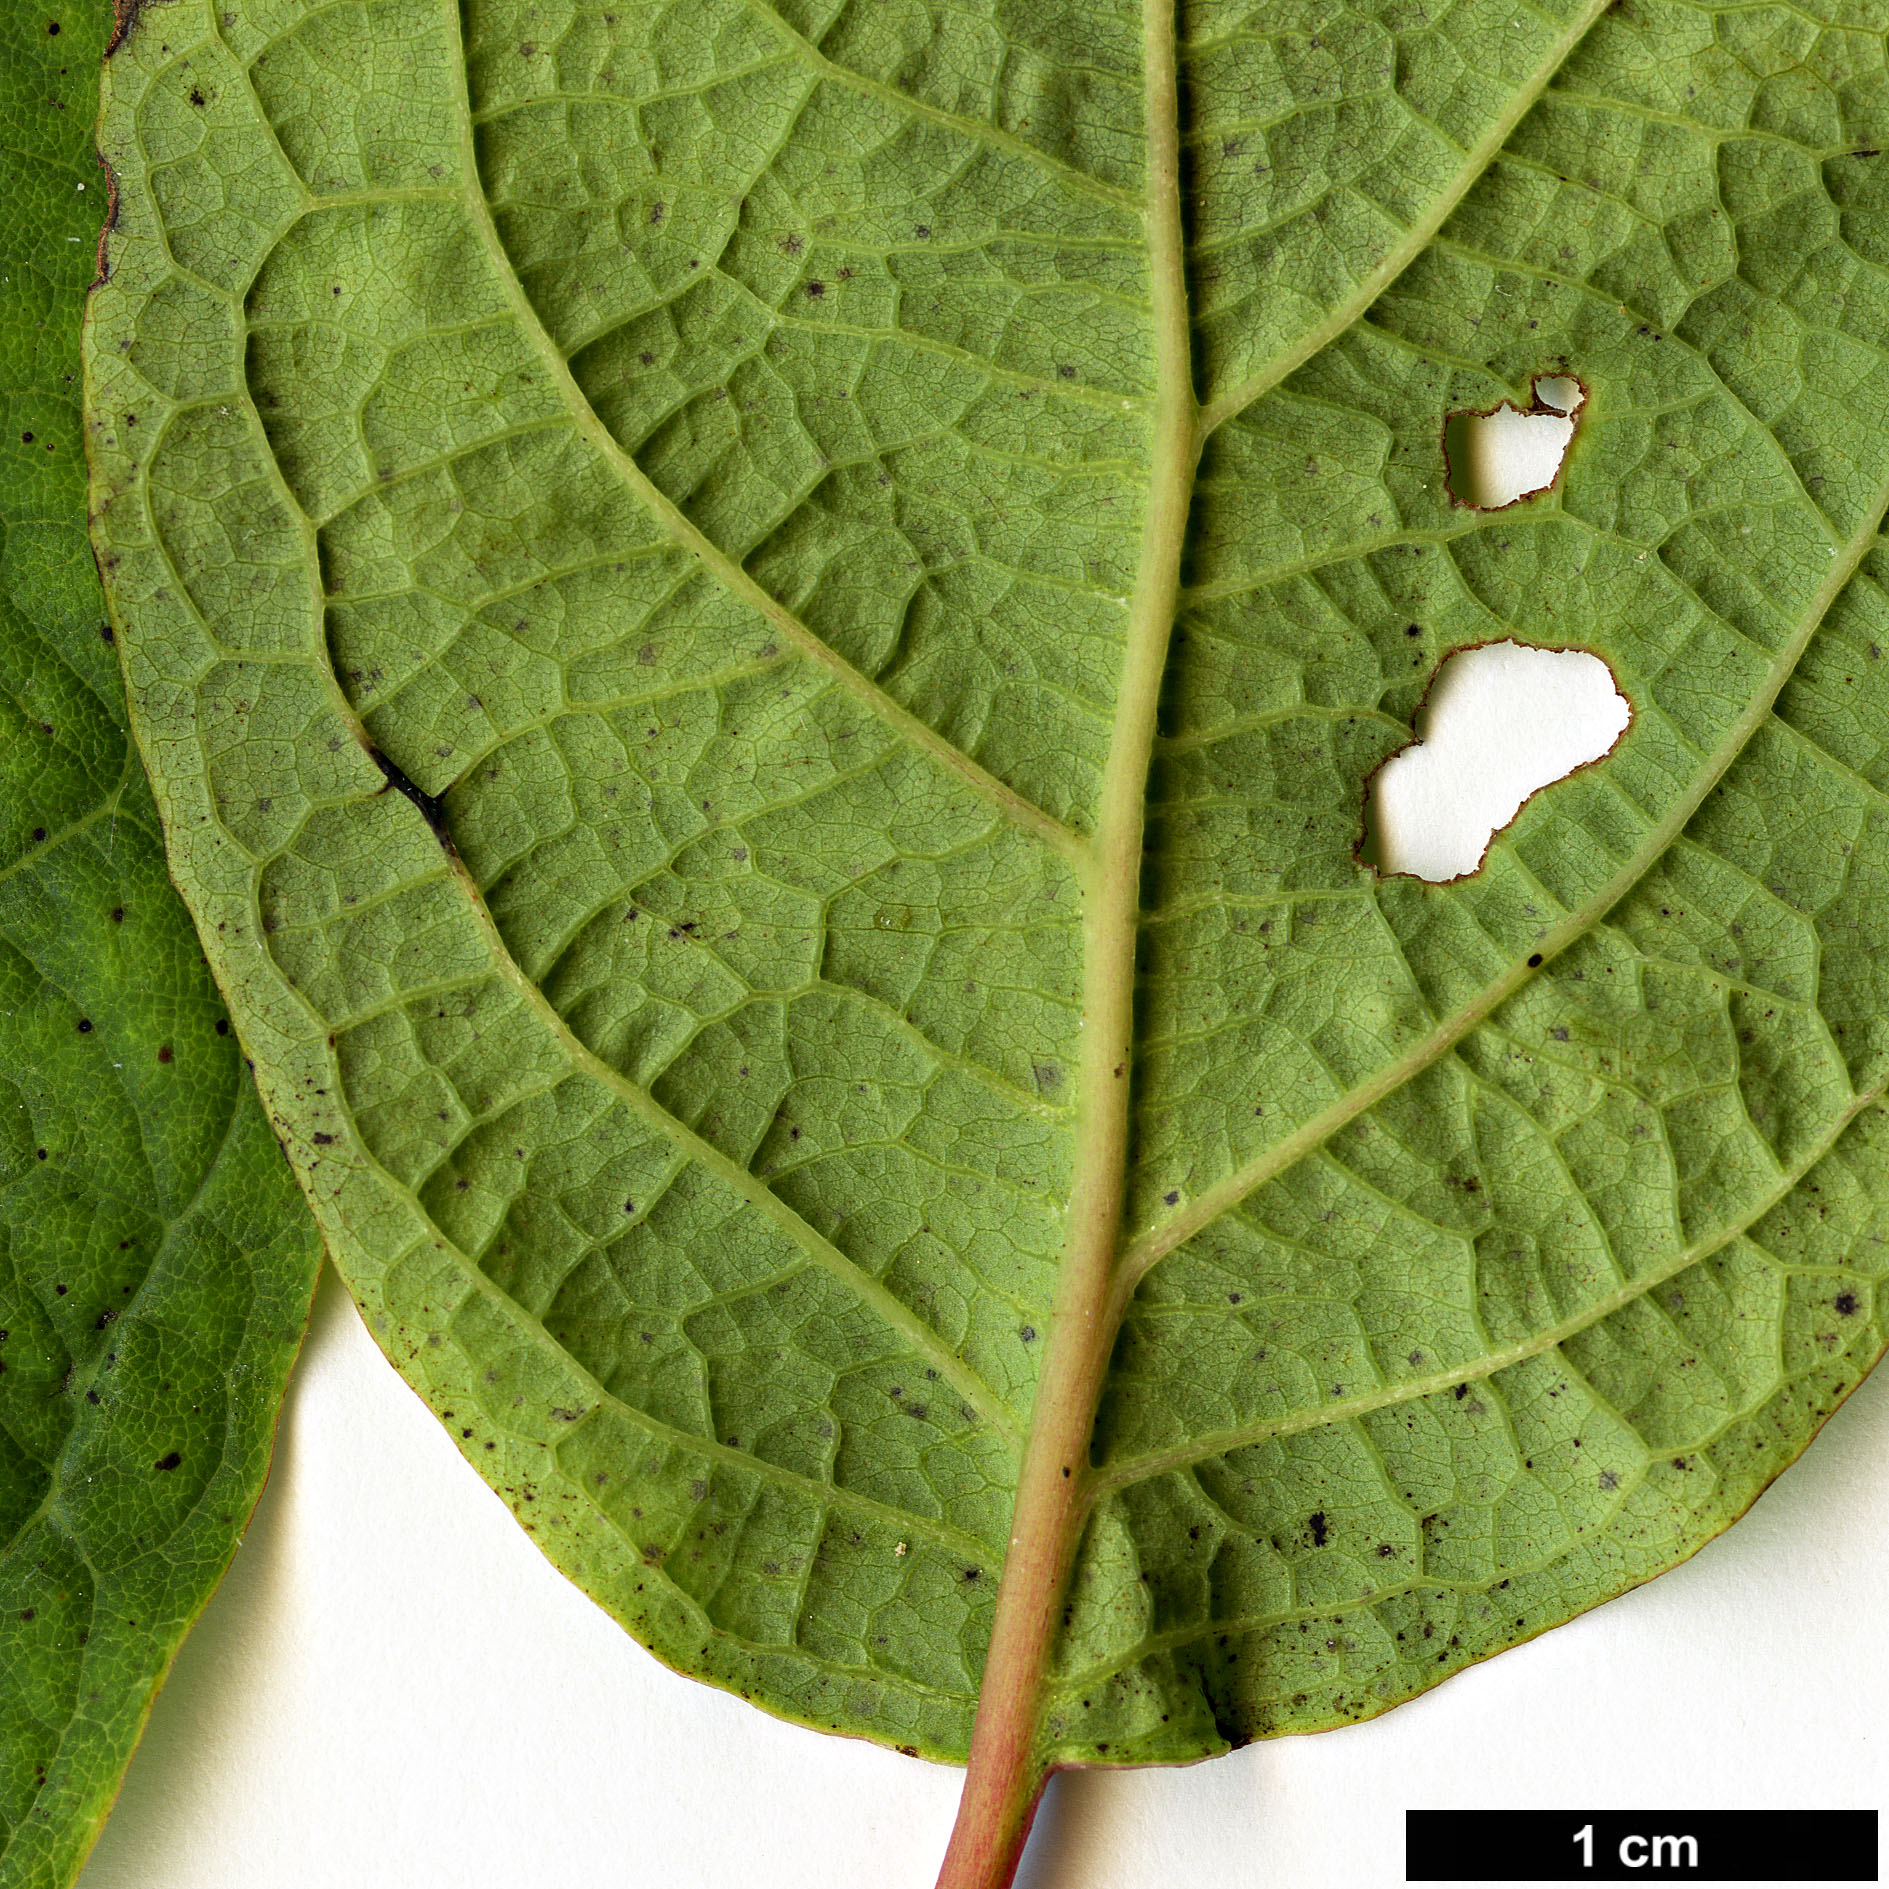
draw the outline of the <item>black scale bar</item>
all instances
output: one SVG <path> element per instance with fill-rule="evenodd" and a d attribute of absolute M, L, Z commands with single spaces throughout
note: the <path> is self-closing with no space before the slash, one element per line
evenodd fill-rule
<path fill-rule="evenodd" d="M 1448 1881 L 1496 1883 L 1681 1881 L 1774 1883 L 1878 1882 L 1878 1813 L 1872 1810 L 1620 1811 L 1414 1811 L 1406 1811 L 1406 1882 Z"/>

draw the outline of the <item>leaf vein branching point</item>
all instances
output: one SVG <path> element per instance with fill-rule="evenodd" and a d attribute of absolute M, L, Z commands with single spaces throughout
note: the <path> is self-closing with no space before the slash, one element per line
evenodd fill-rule
<path fill-rule="evenodd" d="M 1690 783 L 1599 892 L 1552 926 L 1544 927 L 1528 960 L 1517 960 L 1473 1000 L 1364 1083 L 1358 1084 L 1303 1125 L 1136 1238 L 1126 1251 L 1122 1273 L 1124 1300 L 1152 1267 L 1202 1228 L 1319 1147 L 1330 1136 L 1455 1047 L 1477 1025 L 1532 978 L 1539 969 L 1600 922 L 1680 838 L 1686 825 L 1762 726 L 1834 601 L 1880 538 L 1889 497 L 1889 482 L 1876 493 L 1869 515 L 1843 548 L 1833 547 L 1830 572 L 1771 665 L 1765 680 Z"/>
<path fill-rule="evenodd" d="M 1776 151 L 1686 118 L 1677 67 L 1704 52 L 1678 0 L 1519 6 L 1464 84 L 1442 83 L 1394 22 L 1357 40 L 1283 15 L 1181 49 L 1170 0 L 913 23 L 864 4 L 815 25 L 770 0 L 676 0 L 551 43 L 496 4 L 441 11 L 422 57 L 396 70 L 344 0 L 247 20 L 240 1 L 210 29 L 269 53 L 216 92 L 146 25 L 113 62 L 103 137 L 123 207 L 92 344 L 98 529 L 176 873 L 324 1229 L 390 1356 L 443 1410 L 496 1369 L 525 1373 L 486 1478 L 560 1509 L 539 1544 L 666 1661 L 796 1718 L 971 1762 L 945 1889 L 1007 1883 L 1046 1774 L 1065 1762 L 1158 1762 L 1381 1709 L 1443 1675 L 1359 1645 L 1340 1673 L 1288 1636 L 1292 1596 L 1215 1585 L 1209 1609 L 1170 1604 L 1226 1533 L 1374 1560 L 1409 1611 L 1499 1582 L 1404 1583 L 1409 1403 L 1524 1453 L 1571 1410 L 1599 1426 L 1639 1395 L 1579 1334 L 1600 1320 L 1629 1363 L 1685 1341 L 1712 1367 L 1716 1296 L 1663 1283 L 1703 1263 L 1739 1323 L 1748 1451 L 1675 1483 L 1659 1461 L 1560 1491 L 1576 1550 L 1513 1506 L 1484 1562 L 1533 1579 L 1532 1632 L 1617 1590 L 1581 1559 L 1626 1501 L 1673 1504 L 1669 1563 L 1721 1524 L 1715 1491 L 1775 1475 L 1881 1344 L 1872 1290 L 1805 1280 L 1874 1255 L 1802 1203 L 1889 1193 L 1868 991 L 1882 831 L 1867 717 L 1889 692 L 1889 619 L 1864 574 L 1889 496 L 1889 458 L 1819 365 L 1802 297 L 1737 334 L 1717 288 L 1652 253 L 1642 290 L 1683 341 L 1608 296 L 1605 233 L 1576 218 L 1544 249 L 1539 206 L 1617 195 L 1647 48 L 1674 65 L 1661 179 L 1759 279 L 1811 281 L 1825 204 L 1788 219 L 1725 203 L 1721 153 Z M 1461 887 L 1383 882 L 1353 857 L 1357 801 L 1436 661 L 1495 624 L 1518 640 L 1592 645 L 1635 708 L 1620 756 L 1545 796 Z M 1437 434 L 1468 389 L 1526 390 L 1552 367 L 1591 394 L 1566 485 L 1500 516 L 1451 507 Z M 226 177 L 296 172 L 254 231 L 192 220 L 189 176 L 151 145 L 168 112 Z M 1362 132 L 1343 176 L 1319 177 L 1311 139 L 1336 98 Z M 1837 103 L 1856 158 L 1889 147 L 1881 103 L 1859 85 Z M 318 41 L 341 109 L 304 120 L 294 70 Z M 1838 155 L 1822 189 L 1847 238 L 1876 215 Z M 1769 362 L 1803 369 L 1789 426 L 1756 427 Z M 378 748 L 417 778 L 437 847 L 367 763 Z M 1337 86 L 1264 95 L 1284 43 Z M 1261 1494 L 1218 1467 L 1251 1442 L 1284 1470 Z M 1325 1519 L 1293 1513 L 1315 1457 L 1336 1478 Z M 379 106 L 412 107 L 411 142 L 370 149 Z M 1699 1406 L 1665 1427 L 1707 1450 L 1726 1413 Z M 1168 1658 L 1199 1614 L 1237 1645 Z M 1505 1391 L 1552 1372 L 1548 1427 Z M 1207 437 L 1276 388 L 1210 468 Z M 1461 1619 L 1465 1660 L 1517 1636 Z"/>
<path fill-rule="evenodd" d="M 1079 171 L 1036 146 L 996 126 L 931 105 L 908 92 L 883 83 L 833 61 L 764 0 L 744 0 L 750 10 L 776 32 L 822 76 L 916 118 L 926 120 L 1023 161 L 1071 189 L 1136 213 L 1143 207 L 1140 194 Z"/>
<path fill-rule="evenodd" d="M 448 852 L 446 874 L 462 894 L 480 932 L 491 967 L 518 996 L 568 1060 L 670 1142 L 739 1195 L 824 1270 L 837 1279 L 928 1361 L 1014 1452 L 1023 1446 L 1022 1425 L 990 1386 L 893 1292 L 822 1236 L 759 1178 L 681 1121 L 650 1094 L 589 1048 L 512 955 L 473 877 L 456 854 Z M 330 672 L 335 711 L 352 725 L 363 748 L 372 744 Z"/>
<path fill-rule="evenodd" d="M 1201 417 L 1202 437 L 1209 436 L 1269 391 L 1350 327 L 1423 251 L 1485 171 L 1612 0 L 1586 0 L 1507 105 L 1467 153 L 1451 186 L 1437 195 L 1420 218 L 1412 223 L 1403 241 L 1394 246 L 1327 315 L 1267 365 L 1209 401 Z"/>
<path fill-rule="evenodd" d="M 519 329 L 564 402 L 576 430 L 652 514 L 673 542 L 690 552 L 729 591 L 758 612 L 909 743 L 946 768 L 1015 823 L 1073 862 L 1085 860 L 1089 847 L 1081 835 L 1034 804 L 936 733 L 929 725 L 839 655 L 705 535 L 653 482 L 598 416 L 529 299 L 495 225 L 478 163 L 470 92 L 462 87 L 456 94 L 463 187 L 461 199 Z M 461 73 L 468 71 L 457 6 L 447 9 Z"/>
<path fill-rule="evenodd" d="M 1387 1384 L 1375 1391 L 1328 1402 L 1277 1420 L 1263 1420 L 1192 1438 L 1185 1444 L 1124 1459 L 1096 1473 L 1092 1487 L 1095 1501 L 1131 1484 L 1269 1439 L 1342 1422 L 1495 1376 L 1508 1368 L 1544 1356 L 1741 1239 L 1808 1179 L 1861 1114 L 1882 1101 L 1886 1088 L 1881 1084 L 1853 1097 L 1806 1154 L 1733 1223 L 1626 1282 L 1569 1317 L 1516 1343 L 1492 1350 L 1460 1366 Z"/>

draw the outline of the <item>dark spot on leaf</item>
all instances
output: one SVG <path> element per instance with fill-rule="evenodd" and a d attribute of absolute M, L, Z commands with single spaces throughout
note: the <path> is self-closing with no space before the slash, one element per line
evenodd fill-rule
<path fill-rule="evenodd" d="M 390 786 L 399 792 L 419 810 L 436 837 L 450 850 L 452 842 L 446 825 L 443 798 L 427 794 L 416 785 L 399 766 L 377 748 L 372 755 Z"/>
<path fill-rule="evenodd" d="M 164 1456 L 157 1460 L 154 1466 L 157 1470 L 166 1472 L 173 1471 L 180 1466 L 182 1459 L 180 1452 L 173 1449 Z"/>

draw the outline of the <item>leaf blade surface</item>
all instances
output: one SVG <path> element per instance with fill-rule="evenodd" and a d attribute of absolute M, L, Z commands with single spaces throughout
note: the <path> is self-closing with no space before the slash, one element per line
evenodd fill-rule
<path fill-rule="evenodd" d="M 1432 22 L 1188 11 L 1173 36 L 1178 121 L 1155 126 L 1186 193 L 1177 352 L 1144 137 L 1143 15 L 1118 8 L 819 14 L 731 2 L 620 14 L 425 7 L 150 9 L 108 73 L 107 143 L 125 190 L 92 361 L 101 530 L 175 858 L 320 1218 L 378 1335 L 554 1557 L 667 1660 L 794 1716 L 947 1756 L 965 1751 L 1018 1477 L 1068 1228 L 1102 1215 L 1106 1383 L 1079 1497 L 1087 1523 L 1042 1724 L 1049 1758 L 1166 1759 L 1371 1713 L 1684 1557 L 1754 1497 L 1882 1348 L 1873 1292 L 1880 1166 L 1875 581 L 1889 457 L 1834 388 L 1882 385 L 1874 173 L 1881 40 L 1690 10 L 1456 9 Z M 1604 654 L 1636 713 L 1615 755 L 1533 800 L 1467 882 L 1378 881 L 1354 856 L 1365 777 L 1399 745 L 1440 657 L 1501 635 Z M 1452 508 L 1441 474 L 1442 419 L 1573 371 L 1589 394 L 1559 488 L 1510 514 Z M 1097 1157 L 1111 1067 L 1079 1027 L 1134 980 L 1127 1156 Z M 197 213 L 240 163 L 246 209 Z"/>
<path fill-rule="evenodd" d="M 168 881 L 158 819 L 127 724 L 121 682 L 87 538 L 78 333 L 106 195 L 90 141 L 97 68 L 109 22 L 96 11 L 13 6 L 0 24 L 0 110 L 14 171 L 0 208 L 0 370 L 8 428 L 0 453 L 0 658 L 5 674 L 0 856 L 0 1083 L 6 1114 L 0 1173 L 0 1622 L 0 1883 L 49 1886 L 72 1880 L 103 1820 L 177 1646 L 228 1563 L 264 1481 L 279 1402 L 306 1315 L 320 1249 L 255 1098 L 188 918 Z"/>

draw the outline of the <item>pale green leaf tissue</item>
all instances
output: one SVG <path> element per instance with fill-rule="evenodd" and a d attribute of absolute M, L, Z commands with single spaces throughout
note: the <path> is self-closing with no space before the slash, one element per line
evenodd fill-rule
<path fill-rule="evenodd" d="M 107 66 L 102 141 L 121 195 L 88 339 L 96 537 L 174 868 L 327 1243 L 381 1343 L 548 1554 L 664 1660 L 794 1718 L 947 1758 L 966 1754 L 1082 1141 L 1083 883 L 1110 750 L 1150 715 L 1124 1220 L 1111 1271 L 1126 1304 L 1080 1485 L 1087 1518 L 1041 1719 L 1044 1760 L 1168 1761 L 1369 1716 L 1676 1563 L 1739 1515 L 1878 1357 L 1889 1206 L 1889 559 L 1889 73 L 1882 12 L 1689 5 L 1187 3 L 1176 25 L 1188 388 L 1176 385 L 1150 237 L 1142 13 L 1100 0 L 165 1 L 146 5 Z M 1471 878 L 1381 878 L 1356 857 L 1365 791 L 1449 651 L 1500 638 L 1603 655 L 1634 713 L 1610 757 L 1534 797 Z M 1441 449 L 1450 414 L 1527 401 L 1535 375 L 1576 375 L 1587 395 L 1556 487 L 1499 513 L 1452 504 Z M 1147 526 L 1146 495 L 1182 479 L 1185 534 Z M 1190 480 L 1162 426 L 1179 401 L 1204 446 Z M 1178 607 L 1150 618 L 1152 555 L 1173 558 Z M 1121 680 L 1172 627 L 1154 691 Z"/>

